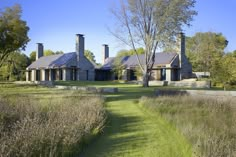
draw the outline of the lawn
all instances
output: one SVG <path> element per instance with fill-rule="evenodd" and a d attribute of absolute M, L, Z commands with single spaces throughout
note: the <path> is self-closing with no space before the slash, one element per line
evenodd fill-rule
<path fill-rule="evenodd" d="M 108 122 L 103 134 L 99 137 L 91 144 L 87 148 L 83 150 L 82 157 L 88 157 L 92 156 L 97 157 L 144 157 L 158 156 L 169 157 L 174 156 L 187 157 L 191 156 L 192 151 L 191 146 L 185 138 L 173 127 L 159 115 L 148 111 L 143 108 L 139 103 L 139 98 L 142 96 L 152 96 L 153 92 L 156 87 L 145 88 L 139 87 L 141 86 L 126 85 L 126 87 L 120 88 L 119 93 L 115 94 L 106 94 L 106 108 L 109 114 L 108 117 Z"/>
<path fill-rule="evenodd" d="M 128 84 L 121 82 L 104 82 L 56 82 L 57 85 L 71 85 L 97 87 L 115 87 L 119 88 L 119 93 L 114 93 L 104 94 L 105 100 L 105 107 L 108 115 L 106 124 L 103 132 L 83 148 L 79 156 L 86 157 L 145 157 L 153 156 L 172 157 L 172 156 L 187 157 L 191 156 L 195 150 L 191 139 L 186 135 L 184 130 L 176 125 L 179 121 L 175 122 L 175 117 L 171 117 L 175 112 L 176 106 L 178 106 L 178 97 L 169 99 L 170 102 L 177 102 L 177 103 L 172 106 L 159 110 L 155 108 L 150 108 L 140 103 L 141 97 L 145 96 L 154 101 L 154 106 L 159 103 L 158 99 L 152 98 L 156 88 L 168 89 L 174 87 L 156 87 L 142 88 L 141 85 L 133 84 Z M 9 85 L 15 88 L 6 88 L 7 86 L 3 84 L 0 84 L 3 87 L 0 91 L 0 96 L 13 95 L 17 95 L 20 93 L 28 96 L 41 98 L 44 97 L 55 99 L 61 97 L 68 97 L 72 91 L 64 90 L 60 90 L 52 88 L 41 87 L 32 85 L 31 86 L 25 85 Z M 179 119 L 184 121 L 182 124 L 189 124 L 194 128 L 194 124 L 185 123 L 189 121 L 186 116 L 191 116 L 192 111 L 195 115 L 198 126 L 201 126 L 201 122 L 196 118 L 199 116 L 208 116 L 203 112 L 197 112 L 203 110 L 196 107 L 196 110 L 192 110 L 190 114 L 182 115 L 182 110 L 188 114 L 188 111 L 184 105 L 182 109 L 178 110 L 178 115 L 183 117 Z M 89 96 L 96 96 L 98 95 L 90 92 Z M 80 93 L 80 97 L 89 93 Z M 210 117 L 213 122 L 215 117 Z M 212 113 L 210 109 L 207 113 Z M 166 114 L 162 114 L 165 110 Z M 217 111 L 215 115 L 217 116 Z"/>

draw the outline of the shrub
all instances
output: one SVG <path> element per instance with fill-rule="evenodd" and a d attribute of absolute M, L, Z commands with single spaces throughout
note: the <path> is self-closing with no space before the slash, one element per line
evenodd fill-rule
<path fill-rule="evenodd" d="M 194 149 L 195 155 L 200 156 L 208 157 L 229 156 L 234 156 L 236 153 L 236 107 L 236 103 L 235 99 L 231 99 L 227 100 L 222 98 L 208 98 L 200 97 L 181 96 L 177 97 L 166 97 L 150 98 L 144 97 L 140 100 L 143 106 L 153 111 L 158 113 L 168 121 L 174 126 L 179 129 L 182 133 L 192 144 Z"/>
<path fill-rule="evenodd" d="M 78 153 L 84 143 L 97 133 L 102 130 L 105 119 L 105 112 L 103 106 L 103 99 L 98 96 L 91 97 L 89 96 L 82 96 L 77 94 L 73 94 L 69 96 L 56 95 L 58 96 L 46 98 L 37 98 L 17 95 L 4 98 L 0 98 L 0 157 L 17 156 L 47 156 L 51 157 L 58 156 L 70 156 Z"/>

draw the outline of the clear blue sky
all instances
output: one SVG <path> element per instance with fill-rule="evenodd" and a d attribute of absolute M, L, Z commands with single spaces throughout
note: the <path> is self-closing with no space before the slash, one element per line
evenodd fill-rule
<path fill-rule="evenodd" d="M 113 21 L 111 14 L 109 10 L 114 4 L 115 2 L 119 2 L 119 0 L 0 0 L 0 8 L 8 7 L 17 3 L 21 5 L 23 11 L 22 18 L 27 21 L 28 26 L 30 27 L 29 36 L 31 40 L 28 44 L 25 53 L 28 55 L 37 48 L 35 43 L 42 42 L 44 45 L 45 49 L 50 49 L 54 51 L 61 50 L 65 52 L 72 52 L 75 48 L 75 34 L 85 34 L 85 49 L 91 50 L 95 54 L 97 62 L 101 62 L 101 56 L 102 44 L 108 44 L 110 48 L 110 56 L 114 56 L 118 50 L 126 48 L 125 46 L 120 44 L 109 32 L 107 28 Z M 194 19 L 190 28 L 186 28 L 185 32 L 187 36 L 191 36 L 198 32 L 202 32 L 211 31 L 221 33 L 226 37 L 229 42 L 229 44 L 225 51 L 231 51 L 236 50 L 236 8 L 236 0 L 197 0 L 195 9 L 198 11 L 198 15 Z"/>

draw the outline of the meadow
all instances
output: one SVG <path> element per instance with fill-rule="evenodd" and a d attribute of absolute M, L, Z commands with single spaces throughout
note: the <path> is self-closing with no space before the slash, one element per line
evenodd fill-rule
<path fill-rule="evenodd" d="M 236 148 L 236 103 L 235 98 L 229 99 L 184 96 L 164 97 L 155 97 L 154 92 L 157 88 L 171 89 L 171 87 L 155 87 L 143 88 L 139 85 L 135 84 L 126 84 L 123 82 L 57 82 L 55 84 L 100 87 L 115 87 L 119 88 L 118 93 L 105 93 L 101 95 L 97 93 L 90 93 L 66 90 L 61 90 L 32 85 L 0 84 L 1 112 L 1 129 L 6 129 L 0 136 L 1 143 L 6 136 L 10 143 L 3 143 L 5 147 L 1 150 L 8 150 L 11 154 L 18 153 L 29 153 L 27 156 L 61 156 L 104 157 L 134 157 L 138 156 L 143 157 L 171 157 L 175 156 L 184 157 L 197 156 L 212 157 L 225 156 L 234 157 Z M 27 147 L 33 147 L 27 152 Z M 38 129 L 35 124 L 40 124 Z M 23 131 L 17 133 L 18 130 Z"/>
<path fill-rule="evenodd" d="M 104 100 L 100 95 L 96 95 L 89 93 L 83 93 L 74 91 L 58 90 L 31 85 L 0 84 L 0 143 L 1 147 L 0 152 L 0 157 L 23 156 L 47 156 L 49 157 L 78 155 L 82 148 L 87 143 L 101 132 L 104 126 L 106 116 L 104 108 Z"/>
<path fill-rule="evenodd" d="M 227 99 L 223 98 L 215 98 L 183 96 L 177 96 L 173 97 L 163 97 L 153 98 L 145 97 L 141 98 L 140 102 L 144 107 L 150 111 L 158 114 L 171 124 L 173 127 L 178 129 L 184 137 L 186 137 L 191 144 L 193 149 L 193 156 L 209 157 L 213 157 L 224 156 L 234 157 L 236 153 L 236 98 L 230 98 Z"/>

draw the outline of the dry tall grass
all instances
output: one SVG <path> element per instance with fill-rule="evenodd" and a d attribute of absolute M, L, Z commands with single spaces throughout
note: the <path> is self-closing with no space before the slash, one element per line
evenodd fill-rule
<path fill-rule="evenodd" d="M 69 97 L 58 96 L 53 98 L 39 99 L 36 100 L 32 98 L 19 96 L 15 97 L 0 98 L 0 157 L 7 157 L 18 156 L 25 157 L 38 156 L 43 157 L 70 156 L 76 154 L 80 151 L 82 145 L 88 141 L 91 137 L 102 129 L 105 119 L 105 111 L 103 107 L 103 100 L 99 97 L 80 96 L 73 94 Z"/>
<path fill-rule="evenodd" d="M 165 97 L 151 98 L 143 97 L 140 102 L 147 108 L 160 114 L 182 132 L 185 137 L 192 143 L 194 152 L 193 156 L 208 157 L 236 157 L 236 103 L 235 99 L 231 98 L 227 100 L 226 99 L 214 98 L 195 97 L 185 96 L 181 96 L 177 97 Z"/>

